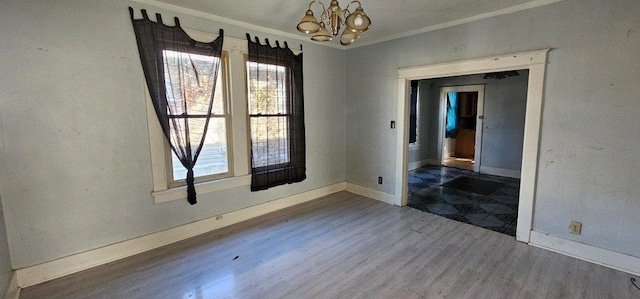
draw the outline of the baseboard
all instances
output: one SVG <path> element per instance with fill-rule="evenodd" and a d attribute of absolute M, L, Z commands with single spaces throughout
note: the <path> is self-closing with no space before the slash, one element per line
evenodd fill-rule
<path fill-rule="evenodd" d="M 541 233 L 535 231 L 531 231 L 530 245 L 549 250 L 586 261 L 632 274 L 636 276 L 640 276 L 640 258 L 606 249 L 601 248 Z"/>
<path fill-rule="evenodd" d="M 429 160 L 420 160 L 422 161 L 417 161 L 408 163 L 408 171 L 413 170 L 421 167 L 427 165 Z"/>
<path fill-rule="evenodd" d="M 41 264 L 16 270 L 13 274 L 4 297 L 6 299 L 19 299 L 20 289 L 127 257 L 157 248 L 237 223 L 341 191 L 346 190 L 353 193 L 394 205 L 395 200 L 394 195 L 384 192 L 346 182 L 342 182 L 286 197 L 237 211 L 231 212 L 148 235 L 77 254 Z M 585 244 L 531 231 L 530 245 L 545 249 L 635 275 L 640 277 L 640 258 Z"/>
<path fill-rule="evenodd" d="M 11 280 L 10 281 L 5 292 L 4 299 L 19 299 L 20 294 L 20 290 L 21 290 L 18 284 L 17 272 L 15 270 L 12 274 Z"/>
<path fill-rule="evenodd" d="M 480 165 L 480 173 L 499 176 L 506 177 L 514 178 L 518 178 L 519 179 L 521 175 L 521 171 L 520 170 L 516 170 L 497 168 L 489 167 Z"/>
<path fill-rule="evenodd" d="M 324 196 L 341 191 L 346 189 L 345 182 L 327 186 L 275 200 L 240 210 L 220 215 L 144 236 L 73 255 L 48 262 L 16 270 L 17 278 L 16 285 L 21 288 L 30 286 L 111 262 L 170 244 L 234 224 Z"/>
<path fill-rule="evenodd" d="M 438 160 L 436 159 L 428 159 L 426 161 L 428 166 L 429 165 L 434 165 L 439 166 L 443 164 Z"/>
<path fill-rule="evenodd" d="M 409 171 L 412 170 L 428 165 L 433 165 L 440 166 L 441 164 L 441 162 L 439 160 L 435 159 L 427 159 L 425 160 L 417 161 L 408 163 L 408 169 Z"/>
<path fill-rule="evenodd" d="M 412 170 L 417 169 L 423 166 L 428 165 L 432 165 L 434 164 L 429 162 L 433 161 L 430 159 L 425 160 L 412 162 L 407 163 L 407 170 Z"/>
<path fill-rule="evenodd" d="M 346 183 L 346 191 L 347 191 L 363 196 L 370 198 L 390 204 L 395 206 L 395 196 L 391 194 L 373 189 L 354 184 L 350 183 Z"/>

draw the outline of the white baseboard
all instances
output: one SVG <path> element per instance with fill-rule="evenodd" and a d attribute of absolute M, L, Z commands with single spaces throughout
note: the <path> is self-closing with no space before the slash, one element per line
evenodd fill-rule
<path fill-rule="evenodd" d="M 7 289 L 5 292 L 4 299 L 19 299 L 20 293 L 20 288 L 18 284 L 17 274 L 16 271 L 14 271 L 7 287 Z"/>
<path fill-rule="evenodd" d="M 427 159 L 426 162 L 427 160 L 427 165 L 434 165 L 439 166 L 443 164 L 438 160 L 436 159 Z"/>
<path fill-rule="evenodd" d="M 73 255 L 48 262 L 16 270 L 15 275 L 17 279 L 16 285 L 21 288 L 30 286 L 117 260 L 157 248 L 234 224 L 269 213 L 334 193 L 345 190 L 347 186 L 342 182 L 286 197 L 236 211 L 231 212 L 140 237 Z"/>
<path fill-rule="evenodd" d="M 569 256 L 614 269 L 629 273 L 636 276 L 640 276 L 640 258 L 633 256 L 581 243 L 552 236 L 534 231 L 531 231 L 530 245 L 542 248 Z"/>
<path fill-rule="evenodd" d="M 411 170 L 417 169 L 430 163 L 427 162 L 430 160 L 420 160 L 422 161 L 418 161 L 410 162 L 408 164 L 408 168 L 409 172 Z"/>
<path fill-rule="evenodd" d="M 395 204 L 395 196 L 385 192 L 345 182 L 327 186 L 275 200 L 255 206 L 205 219 L 148 235 L 110 245 L 37 265 L 16 270 L 13 275 L 4 297 L 6 299 L 19 299 L 20 289 L 127 257 L 157 248 L 237 223 L 295 205 L 344 190 L 393 205 Z M 536 232 L 531 230 L 530 245 L 546 249 L 583 260 L 640 276 L 640 258 Z"/>
<path fill-rule="evenodd" d="M 520 179 L 521 172 L 520 170 L 516 170 L 497 168 L 489 167 L 480 165 L 480 173 L 499 176 L 505 177 L 516 178 Z"/>
<path fill-rule="evenodd" d="M 395 206 L 395 196 L 391 194 L 373 189 L 350 183 L 346 183 L 346 191 L 347 191 L 363 196 L 370 198 L 390 204 Z"/>

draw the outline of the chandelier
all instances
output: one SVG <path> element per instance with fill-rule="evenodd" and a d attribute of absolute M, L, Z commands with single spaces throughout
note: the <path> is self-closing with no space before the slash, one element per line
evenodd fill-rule
<path fill-rule="evenodd" d="M 331 0 L 328 10 L 323 3 L 318 0 L 315 0 L 310 3 L 305 15 L 297 26 L 298 30 L 306 34 L 312 34 L 311 40 L 322 42 L 330 41 L 340 33 L 341 25 L 346 26 L 340 35 L 340 43 L 344 46 L 351 44 L 358 38 L 361 33 L 369 29 L 371 25 L 371 19 L 365 14 L 360 2 L 357 0 L 350 2 L 345 9 L 340 8 L 338 0 Z M 322 12 L 320 16 L 320 22 L 315 18 L 311 6 L 315 3 L 322 5 Z M 349 9 L 349 6 L 355 3 L 359 6 L 352 13 Z M 325 24 L 329 25 L 331 32 L 327 29 Z"/>

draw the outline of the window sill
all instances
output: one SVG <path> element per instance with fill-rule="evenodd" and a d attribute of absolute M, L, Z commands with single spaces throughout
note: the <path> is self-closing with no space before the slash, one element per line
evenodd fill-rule
<path fill-rule="evenodd" d="M 200 183 L 195 185 L 197 194 L 203 194 L 218 191 L 234 188 L 242 186 L 247 186 L 251 184 L 251 175 L 245 175 L 243 176 L 235 177 Z M 158 204 L 180 199 L 185 199 L 187 196 L 187 186 L 181 186 L 164 190 L 151 192 L 154 199 L 154 203 Z"/>

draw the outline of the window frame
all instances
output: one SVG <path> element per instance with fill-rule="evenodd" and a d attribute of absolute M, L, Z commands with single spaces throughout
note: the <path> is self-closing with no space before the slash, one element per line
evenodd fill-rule
<path fill-rule="evenodd" d="M 294 116 L 291 110 L 291 100 L 289 91 L 286 94 L 285 104 L 287 113 L 279 115 L 269 115 L 251 114 L 250 103 L 251 99 L 250 94 L 250 80 L 249 63 L 255 63 L 260 66 L 259 62 L 250 61 L 248 55 L 245 55 L 246 89 L 247 110 L 248 122 L 249 122 L 248 127 L 249 131 L 248 135 L 249 141 L 249 145 L 253 147 L 253 143 L 251 133 L 251 118 L 254 117 L 260 118 L 281 117 L 286 117 L 287 123 L 287 138 L 289 138 L 292 134 L 291 118 Z M 292 162 L 291 159 L 291 149 L 289 143 L 287 146 L 287 162 L 256 167 L 254 168 L 259 172 L 266 172 L 279 170 L 290 166 Z M 271 65 L 284 68 L 285 81 L 283 84 L 288 87 L 291 79 L 290 76 L 291 71 L 289 66 L 283 64 L 269 63 L 261 63 L 264 65 Z M 251 151 L 249 157 L 251 158 Z"/>

